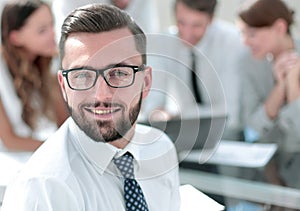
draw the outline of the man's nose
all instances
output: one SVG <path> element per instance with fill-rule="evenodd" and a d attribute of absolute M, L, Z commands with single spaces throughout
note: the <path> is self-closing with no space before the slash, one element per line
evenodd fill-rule
<path fill-rule="evenodd" d="M 103 77 L 104 76 L 99 76 L 96 82 L 94 87 L 96 95 L 97 95 L 97 98 L 106 98 L 111 97 L 112 93 L 112 92 L 114 88 L 110 87 L 107 83 Z"/>

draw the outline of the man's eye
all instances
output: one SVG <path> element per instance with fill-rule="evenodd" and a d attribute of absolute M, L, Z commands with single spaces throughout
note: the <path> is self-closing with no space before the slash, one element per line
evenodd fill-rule
<path fill-rule="evenodd" d="M 78 72 L 74 74 L 73 73 L 73 78 L 78 79 L 89 78 L 93 77 L 91 73 L 87 71 L 83 71 L 85 72 Z"/>
<path fill-rule="evenodd" d="M 109 75 L 112 77 L 125 77 L 129 75 L 128 71 L 120 69 L 115 69 L 111 71 L 110 71 Z"/>

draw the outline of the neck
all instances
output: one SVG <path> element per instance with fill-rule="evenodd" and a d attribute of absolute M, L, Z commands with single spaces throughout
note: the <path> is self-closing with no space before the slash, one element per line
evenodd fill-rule
<path fill-rule="evenodd" d="M 38 56 L 37 54 L 32 52 L 33 51 L 30 51 L 25 48 L 21 48 L 20 51 L 20 52 L 23 58 L 24 56 L 28 61 L 33 62 Z"/>
<path fill-rule="evenodd" d="M 280 54 L 282 54 L 284 52 L 292 50 L 295 48 L 293 40 L 291 36 L 290 35 L 286 35 L 278 44 L 278 45 L 277 49 L 273 52 L 274 60 L 276 60 Z"/>
<path fill-rule="evenodd" d="M 110 144 L 117 148 L 122 149 L 124 149 L 133 137 L 135 130 L 135 128 L 136 124 L 134 124 L 128 132 L 121 138 L 117 140 L 110 142 Z"/>

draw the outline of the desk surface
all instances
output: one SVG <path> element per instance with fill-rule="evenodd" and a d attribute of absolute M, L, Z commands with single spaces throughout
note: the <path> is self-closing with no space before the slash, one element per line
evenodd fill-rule
<path fill-rule="evenodd" d="M 279 186 L 269 184 L 265 183 L 252 181 L 221 175 L 203 172 L 195 170 L 185 169 L 180 169 L 180 178 L 181 184 L 190 184 L 202 191 L 216 194 L 228 197 L 256 202 L 264 204 L 281 206 L 283 207 L 299 209 L 300 205 L 300 190 Z"/>
<path fill-rule="evenodd" d="M 270 204 L 293 208 L 300 208 L 300 190 L 297 190 L 268 184 L 260 182 L 256 182 L 243 179 L 236 178 L 232 176 L 227 176 L 201 172 L 201 171 L 186 169 L 180 169 L 180 176 L 181 184 L 190 184 L 198 188 L 202 191 L 240 199 L 248 200 L 266 204 Z M 7 185 L 18 171 L 19 171 L 30 157 L 33 153 L 19 152 L 0 152 L 0 166 L 1 170 L 0 179 L 0 202 L 1 202 Z"/>
<path fill-rule="evenodd" d="M 220 195 L 226 197 L 254 202 L 269 205 L 275 205 L 290 208 L 300 209 L 300 190 L 274 185 L 267 183 L 244 179 L 239 178 L 239 170 L 246 169 L 253 171 L 260 170 L 267 164 L 277 150 L 277 146 L 274 144 L 254 144 L 230 141 L 221 141 L 217 149 L 209 156 L 205 152 L 197 151 L 187 154 L 185 161 L 192 162 L 194 166 L 205 162 L 211 164 L 217 164 L 221 169 L 225 166 L 226 171 L 221 171 L 217 174 L 204 172 L 199 170 L 195 170 L 183 168 L 180 169 L 180 179 L 182 184 L 190 184 L 205 192 Z"/>
<path fill-rule="evenodd" d="M 179 156 L 180 160 L 198 163 L 208 163 L 212 164 L 233 166 L 251 168 L 260 168 L 265 166 L 273 156 L 277 149 L 277 145 L 270 143 L 248 143 L 237 141 L 221 140 L 217 148 L 209 150 L 193 150 L 188 152 L 186 151 L 180 153 Z"/>

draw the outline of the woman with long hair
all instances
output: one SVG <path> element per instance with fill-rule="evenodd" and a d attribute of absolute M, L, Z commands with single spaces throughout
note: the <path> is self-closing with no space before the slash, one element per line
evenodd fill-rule
<path fill-rule="evenodd" d="M 51 71 L 52 60 L 56 56 L 57 52 L 52 14 L 49 5 L 39 0 L 21 0 L 7 2 L 4 7 L 2 12 L 1 27 L 1 36 L 2 40 L 0 64 L 0 138 L 3 149 L 10 150 L 33 151 L 38 148 L 47 137 L 52 132 L 66 119 L 67 115 L 66 109 L 61 94 L 56 77 Z"/>
<path fill-rule="evenodd" d="M 278 151 L 272 162 L 266 167 L 265 176 L 268 181 L 275 184 L 288 186 L 296 188 L 300 188 L 300 171 L 297 169 L 300 164 L 300 123 L 299 119 L 300 111 L 300 43 L 292 36 L 291 29 L 293 22 L 293 11 L 281 0 L 248 0 L 243 4 L 239 12 L 240 24 L 245 44 L 249 47 L 254 58 L 258 60 L 266 59 L 266 62 L 262 69 L 245 66 L 245 70 L 242 70 L 245 75 L 243 85 L 242 103 L 244 120 L 248 128 L 254 129 L 259 137 L 259 141 L 268 142 L 274 142 L 278 144 Z"/>

